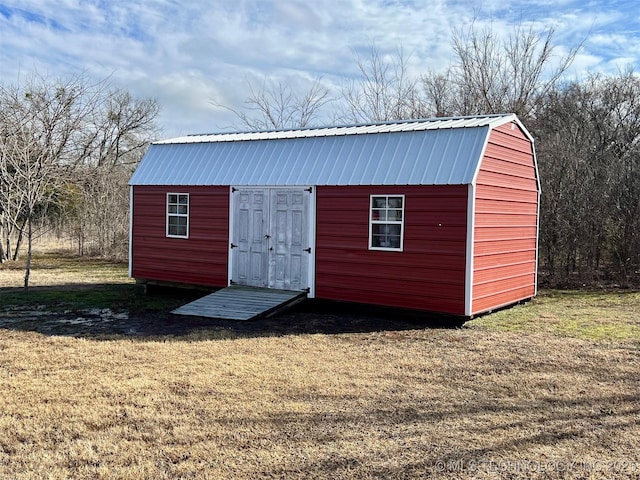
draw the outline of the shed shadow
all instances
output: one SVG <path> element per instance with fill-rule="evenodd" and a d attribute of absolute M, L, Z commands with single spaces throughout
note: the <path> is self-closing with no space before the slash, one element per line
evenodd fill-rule
<path fill-rule="evenodd" d="M 451 316 L 389 308 L 312 299 L 308 299 L 274 316 L 246 321 L 241 321 L 170 315 L 168 321 L 194 323 L 212 328 L 224 329 L 239 336 L 263 336 L 286 335 L 321 334 L 364 333 L 437 328 L 460 328 L 464 322 L 464 318 Z"/>
<path fill-rule="evenodd" d="M 22 331 L 29 331 L 54 336 L 67 336 L 100 340 L 121 337 L 143 340 L 175 339 L 204 340 L 314 334 L 366 333 L 436 328 L 457 328 L 463 325 L 464 318 L 419 312 L 313 299 L 308 299 L 277 315 L 246 321 L 239 321 L 170 314 L 175 308 L 202 295 L 201 291 L 156 287 L 143 294 L 137 292 L 134 284 L 117 284 L 90 288 L 80 285 L 67 285 L 59 287 L 33 287 L 28 294 L 21 293 L 21 289 L 3 289 L 0 293 L 0 328 Z M 1 300 L 8 293 L 14 300 L 6 307 Z M 15 305 L 15 298 L 22 296 L 22 301 Z M 45 299 L 42 305 L 38 299 Z"/>

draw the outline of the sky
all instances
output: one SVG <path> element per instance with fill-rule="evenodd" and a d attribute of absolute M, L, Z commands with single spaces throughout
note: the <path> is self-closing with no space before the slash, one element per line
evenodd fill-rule
<path fill-rule="evenodd" d="M 94 80 L 107 79 L 138 97 L 155 97 L 162 108 L 158 120 L 162 137 L 240 129 L 238 118 L 220 104 L 240 110 L 249 93 L 248 84 L 258 85 L 266 79 L 304 91 L 319 76 L 335 97 L 344 83 L 358 77 L 357 58 L 365 59 L 374 43 L 381 54 L 394 56 L 401 47 L 412 74 L 444 70 L 453 60 L 451 41 L 452 29 L 490 26 L 495 34 L 506 38 L 517 23 L 543 33 L 553 27 L 556 59 L 583 41 L 582 48 L 566 75 L 581 79 L 590 72 L 614 74 L 630 65 L 640 72 L 640 4 L 635 0 L 522 0 L 515 2 L 500 0 L 69 0 L 0 0 L 0 84 L 15 84 L 35 74 L 55 79 L 83 74 Z"/>

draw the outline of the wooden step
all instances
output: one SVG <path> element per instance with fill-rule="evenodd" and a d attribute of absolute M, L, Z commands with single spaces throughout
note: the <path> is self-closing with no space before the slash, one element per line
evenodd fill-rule
<path fill-rule="evenodd" d="M 217 291 L 172 311 L 173 314 L 246 321 L 261 317 L 270 316 L 292 306 L 306 298 L 306 292 L 298 291 L 280 290 L 237 285 L 233 285 Z"/>

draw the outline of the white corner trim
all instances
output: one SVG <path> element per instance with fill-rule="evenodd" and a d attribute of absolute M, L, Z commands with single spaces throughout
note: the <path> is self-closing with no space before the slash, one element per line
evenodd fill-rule
<path fill-rule="evenodd" d="M 537 296 L 538 292 L 538 281 L 539 259 L 539 240 L 540 210 L 540 201 L 541 193 L 539 189 L 537 197 L 537 208 L 536 231 L 536 242 L 535 261 L 534 292 L 534 296 Z"/>
<path fill-rule="evenodd" d="M 467 221 L 466 250 L 465 275 L 465 316 L 471 316 L 473 311 L 472 307 L 473 297 L 474 248 L 475 212 L 475 185 L 469 183 L 467 193 Z"/>
<path fill-rule="evenodd" d="M 489 142 L 493 129 L 488 127 L 487 127 L 486 131 L 486 135 L 484 139 L 482 147 L 473 175 L 471 182 L 471 185 L 475 186 L 482 166 L 483 161 Z"/>
<path fill-rule="evenodd" d="M 128 260 L 128 277 L 132 279 L 133 245 L 133 213 L 134 215 L 133 205 L 134 193 L 133 195 L 134 187 L 130 185 L 129 192 L 129 203 L 130 201 L 129 210 L 129 237 Z"/>

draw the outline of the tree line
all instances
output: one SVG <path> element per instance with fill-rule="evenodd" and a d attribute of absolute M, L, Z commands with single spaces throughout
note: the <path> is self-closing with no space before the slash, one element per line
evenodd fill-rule
<path fill-rule="evenodd" d="M 581 79 L 567 79 L 567 73 L 582 45 L 577 45 L 562 56 L 555 55 L 554 29 L 540 32 L 517 25 L 507 38 L 499 38 L 490 27 L 480 28 L 473 24 L 467 28 L 452 31 L 453 60 L 445 71 L 426 71 L 420 76 L 408 75 L 408 58 L 401 49 L 391 57 L 382 54 L 373 44 L 368 57 L 356 59 L 360 74 L 358 79 L 344 83 L 335 97 L 316 80 L 308 91 L 297 95 L 285 86 L 267 82 L 251 87 L 243 109 L 231 109 L 245 128 L 280 128 L 309 126 L 328 107 L 335 122 L 348 123 L 481 114 L 516 113 L 534 137 L 542 191 L 540 211 L 539 263 L 542 282 L 556 286 L 640 284 L 640 76 L 630 67 L 611 75 L 593 74 Z"/>
<path fill-rule="evenodd" d="M 16 261 L 26 245 L 27 264 L 24 285 L 28 288 L 33 241 L 45 233 L 51 232 L 73 238 L 80 254 L 95 254 L 117 257 L 125 256 L 128 246 L 128 179 L 157 129 L 155 122 L 159 109 L 156 99 L 136 99 L 125 89 L 113 87 L 107 80 L 92 83 L 83 75 L 62 79 L 51 80 L 35 75 L 26 81 L 13 85 L 0 85 L 0 261 Z"/>
<path fill-rule="evenodd" d="M 515 112 L 535 138 L 542 193 L 540 211 L 540 277 L 549 285 L 604 284 L 638 284 L 640 273 L 640 77 L 630 68 L 613 75 L 593 74 L 581 79 L 567 79 L 567 72 L 582 45 L 577 45 L 563 56 L 555 55 L 554 29 L 540 32 L 517 24 L 506 38 L 497 36 L 490 27 L 472 26 L 452 31 L 453 58 L 445 71 L 426 70 L 420 75 L 410 75 L 407 56 L 400 48 L 395 55 L 385 55 L 373 44 L 367 57 L 355 59 L 360 75 L 341 84 L 337 92 L 331 91 L 318 76 L 306 91 L 299 92 L 287 84 L 266 79 L 258 84 L 249 82 L 247 98 L 241 107 L 220 104 L 215 98 L 210 101 L 233 112 L 239 122 L 235 127 L 256 130 L 304 127 L 325 123 L 350 124 L 404 119 Z M 159 132 L 155 121 L 160 107 L 155 99 L 133 97 L 126 89 L 112 87 L 108 81 L 92 83 L 82 75 L 65 80 L 50 80 L 36 76 L 18 85 L 0 86 L 0 261 L 16 259 L 24 242 L 30 259 L 32 239 L 50 230 L 74 239 L 78 253 L 126 257 L 128 236 L 128 179 L 148 144 Z"/>

